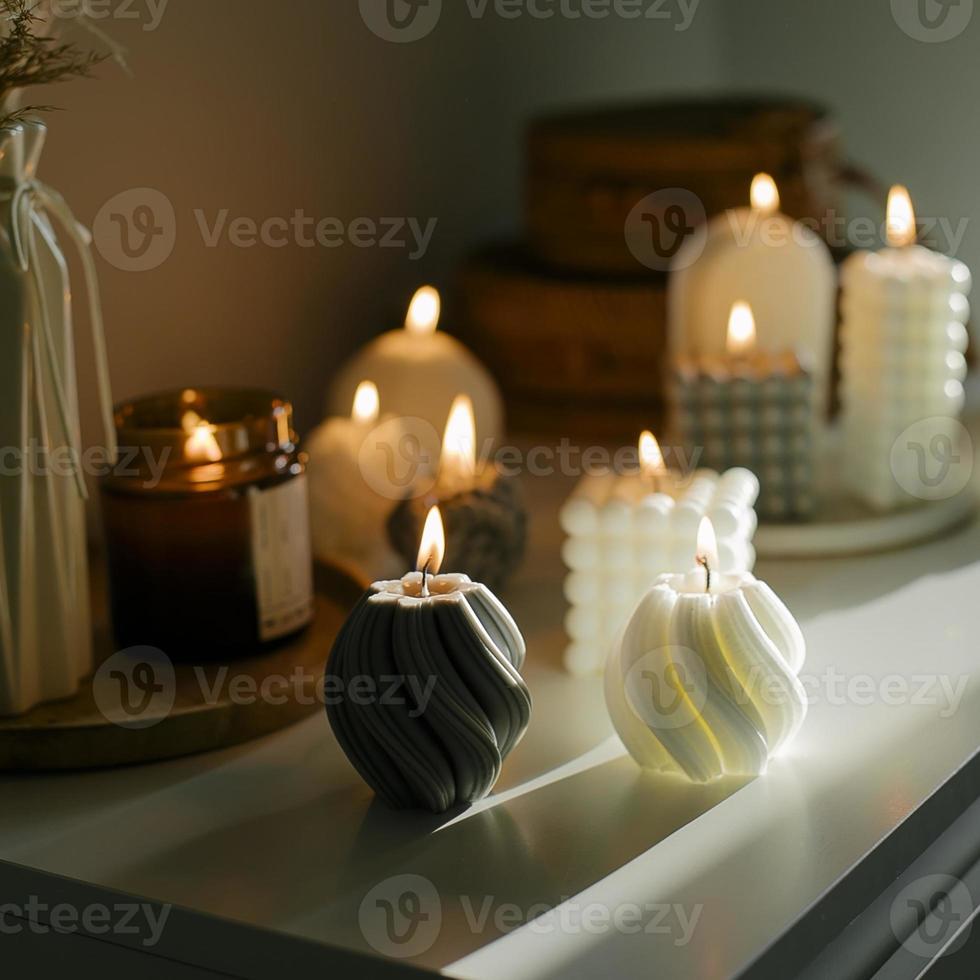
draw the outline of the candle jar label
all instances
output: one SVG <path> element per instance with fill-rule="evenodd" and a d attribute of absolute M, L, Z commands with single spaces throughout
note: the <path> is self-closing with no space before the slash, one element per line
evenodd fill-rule
<path fill-rule="evenodd" d="M 312 565 L 306 479 L 305 475 L 269 489 L 261 490 L 254 487 L 249 490 L 249 503 L 252 528 L 252 549 L 255 577 L 259 635 L 262 642 L 276 639 L 292 633 L 313 618 L 313 596 Z"/>

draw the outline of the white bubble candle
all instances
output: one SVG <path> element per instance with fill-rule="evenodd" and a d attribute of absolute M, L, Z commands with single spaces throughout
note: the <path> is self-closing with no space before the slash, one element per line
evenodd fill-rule
<path fill-rule="evenodd" d="M 921 462 L 916 447 L 928 449 L 935 438 L 954 448 L 961 432 L 958 420 L 963 408 L 969 310 L 970 272 L 965 264 L 915 244 L 916 232 L 912 202 L 905 188 L 897 186 L 889 194 L 887 225 L 888 248 L 877 252 L 861 251 L 850 257 L 842 269 L 842 425 L 844 440 L 844 478 L 853 494 L 872 507 L 884 510 L 928 496 L 919 469 Z M 910 426 L 918 426 L 915 439 L 899 440 Z"/>
<path fill-rule="evenodd" d="M 667 467 L 653 434 L 645 432 L 640 441 L 640 470 L 629 473 L 606 472 L 584 476 L 559 514 L 566 537 L 561 554 L 569 571 L 563 588 L 570 607 L 564 623 L 570 642 L 565 654 L 565 667 L 576 674 L 598 673 L 613 639 L 625 623 L 638 600 L 659 574 L 687 567 L 695 547 L 699 524 L 708 515 L 718 529 L 720 568 L 730 571 L 751 569 L 756 561 L 752 541 L 758 522 L 753 506 L 760 490 L 757 478 L 745 469 L 733 469 L 721 475 L 711 470 L 698 470 L 688 476 Z"/>

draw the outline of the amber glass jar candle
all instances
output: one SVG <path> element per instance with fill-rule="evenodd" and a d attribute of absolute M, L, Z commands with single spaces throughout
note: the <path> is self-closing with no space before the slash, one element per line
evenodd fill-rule
<path fill-rule="evenodd" d="M 101 484 L 114 634 L 120 649 L 143 644 L 159 648 L 174 660 L 221 660 L 254 654 L 259 647 L 283 640 L 303 629 L 313 617 L 312 566 L 305 467 L 292 430 L 292 407 L 287 401 L 265 391 L 203 388 L 154 395 L 120 405 L 115 412 L 120 448 L 116 468 Z"/>

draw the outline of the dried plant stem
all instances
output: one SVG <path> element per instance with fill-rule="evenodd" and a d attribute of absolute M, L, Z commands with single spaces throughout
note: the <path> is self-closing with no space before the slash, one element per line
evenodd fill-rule
<path fill-rule="evenodd" d="M 0 42 L 0 106 L 9 107 L 16 92 L 31 86 L 49 84 L 74 78 L 91 76 L 93 68 L 105 59 L 104 55 L 86 51 L 72 43 L 61 42 L 56 38 L 37 31 L 42 20 L 36 12 L 37 6 L 34 0 L 0 0 L 0 28 L 4 32 Z M 29 105 L 21 108 L 0 114 L 0 129 L 7 128 L 31 114 L 51 110 L 51 106 Z"/>

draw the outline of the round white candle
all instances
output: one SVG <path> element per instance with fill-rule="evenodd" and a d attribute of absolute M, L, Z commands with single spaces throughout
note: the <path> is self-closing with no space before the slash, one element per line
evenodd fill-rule
<path fill-rule="evenodd" d="M 382 492 L 391 479 L 387 469 L 401 435 L 401 423 L 391 416 L 381 419 L 378 387 L 372 382 L 363 382 L 357 389 L 350 416 L 331 418 L 311 433 L 304 446 L 310 458 L 307 469 L 311 511 L 311 528 L 314 552 L 318 560 L 325 562 L 352 562 L 372 577 L 390 573 L 397 565 L 387 538 L 385 522 L 394 505 L 395 486 L 390 493 Z M 386 452 L 384 446 L 371 446 L 365 451 L 365 441 L 372 432 L 384 440 L 391 450 Z"/>
<path fill-rule="evenodd" d="M 688 238 L 673 260 L 669 287 L 669 338 L 673 355 L 725 356 L 727 345 L 726 325 L 735 302 L 748 301 L 755 316 L 758 348 L 772 353 L 788 350 L 804 351 L 813 370 L 820 399 L 825 400 L 833 356 L 833 328 L 835 319 L 836 273 L 830 253 L 824 242 L 806 226 L 778 212 L 780 197 L 772 179 L 760 173 L 751 187 L 752 207 L 732 210 L 716 217 Z"/>
<path fill-rule="evenodd" d="M 805 642 L 797 622 L 770 588 L 747 573 L 709 575 L 713 561 L 710 522 L 703 522 L 699 558 L 706 566 L 685 574 L 662 575 L 642 599 L 607 661 L 605 688 L 607 706 L 615 728 L 633 758 L 645 768 L 682 774 L 694 782 L 704 783 L 726 775 L 757 775 L 765 772 L 771 757 L 794 736 L 806 716 L 807 698 L 798 676 L 805 659 Z"/>
<path fill-rule="evenodd" d="M 845 475 L 853 493 L 871 505 L 883 509 L 916 500 L 907 490 L 916 486 L 918 461 L 913 453 L 891 453 L 896 440 L 907 427 L 930 418 L 932 433 L 955 440 L 965 395 L 968 300 L 972 277 L 963 263 L 915 244 L 915 217 L 907 190 L 895 186 L 889 196 L 887 228 L 890 247 L 877 252 L 859 252 L 847 259 L 842 272 L 842 386 Z M 907 466 L 907 472 L 895 472 L 895 467 Z"/>
<path fill-rule="evenodd" d="M 497 442 L 502 437 L 503 409 L 498 388 L 488 371 L 464 345 L 438 328 L 441 306 L 438 292 L 430 287 L 422 287 L 412 300 L 404 328 L 384 333 L 365 346 L 342 368 L 331 388 L 328 411 L 335 416 L 346 412 L 358 384 L 365 378 L 372 378 L 384 394 L 386 412 L 424 422 L 411 426 L 412 433 L 420 439 L 425 458 L 434 464 L 438 458 L 440 439 L 454 400 L 462 392 L 472 399 L 478 446 Z"/>

